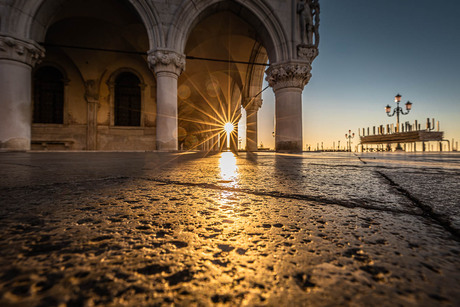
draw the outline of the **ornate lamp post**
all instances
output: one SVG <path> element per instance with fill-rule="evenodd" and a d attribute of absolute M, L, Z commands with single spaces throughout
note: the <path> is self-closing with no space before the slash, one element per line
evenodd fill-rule
<path fill-rule="evenodd" d="M 403 112 L 405 111 L 399 105 L 402 96 L 399 94 L 398 93 L 395 97 L 395 102 L 397 103 L 397 107 L 395 108 L 394 109 L 392 114 L 390 114 L 391 110 L 391 106 L 389 105 L 386 106 L 385 109 L 387 116 L 391 117 L 395 115 L 396 113 L 397 119 L 397 123 L 396 128 L 397 132 L 401 132 L 398 130 L 400 130 L 399 123 L 400 123 L 399 118 L 399 114 L 406 115 L 410 112 L 412 104 L 410 101 L 407 101 L 405 105 L 406 107 L 407 112 Z"/>
<path fill-rule="evenodd" d="M 391 106 L 389 105 L 386 106 L 385 109 L 386 112 L 388 117 L 393 117 L 396 113 L 397 121 L 396 128 L 396 132 L 400 132 L 400 123 L 399 116 L 400 114 L 405 115 L 409 114 L 412 104 L 409 100 L 405 104 L 407 112 L 404 112 L 403 108 L 399 106 L 400 101 L 402 96 L 398 93 L 395 97 L 395 102 L 397 103 L 397 107 L 395 108 L 394 109 L 392 114 L 390 114 L 391 110 Z M 403 150 L 399 142 L 395 150 Z"/>
<path fill-rule="evenodd" d="M 351 152 L 351 139 L 354 138 L 355 134 L 356 133 L 352 133 L 350 129 L 348 134 L 345 134 L 345 138 L 347 139 L 348 145 L 348 151 Z"/>

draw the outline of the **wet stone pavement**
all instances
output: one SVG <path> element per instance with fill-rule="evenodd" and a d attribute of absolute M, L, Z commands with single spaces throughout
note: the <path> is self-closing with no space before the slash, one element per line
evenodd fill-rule
<path fill-rule="evenodd" d="M 435 154 L 397 154 L 307 153 L 296 155 L 266 153 L 233 155 L 229 152 L 205 156 L 201 153 L 31 153 L 0 153 L 0 306 L 209 306 L 214 305 L 267 306 L 460 306 L 460 155 L 451 153 Z"/>

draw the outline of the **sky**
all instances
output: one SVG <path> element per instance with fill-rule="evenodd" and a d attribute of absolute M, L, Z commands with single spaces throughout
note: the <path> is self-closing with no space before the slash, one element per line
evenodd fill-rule
<path fill-rule="evenodd" d="M 346 144 L 345 134 L 350 130 L 356 134 L 352 141 L 354 146 L 359 143 L 358 129 L 395 123 L 397 117 L 388 117 L 383 108 L 388 104 L 395 108 L 394 96 L 400 92 L 402 105 L 409 99 L 413 104 L 411 113 L 400 118 L 401 122 L 418 120 L 424 126 L 428 117 L 440 121 L 441 130 L 445 132 L 444 138 L 451 141 L 460 142 L 460 0 L 349 0 L 320 0 L 320 37 L 319 54 L 312 66 L 312 78 L 303 91 L 302 99 L 303 127 L 303 147 L 309 145 L 314 148 L 323 141 L 324 148 L 330 148 L 339 141 L 342 147 Z M 263 105 L 258 114 L 258 143 L 263 143 L 264 147 L 274 148 L 273 126 L 274 122 L 274 93 L 270 87 L 263 94 Z"/>

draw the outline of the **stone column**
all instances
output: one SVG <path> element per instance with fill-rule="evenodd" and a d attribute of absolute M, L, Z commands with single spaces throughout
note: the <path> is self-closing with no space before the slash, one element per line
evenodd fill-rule
<path fill-rule="evenodd" d="M 167 151 L 174 150 L 178 150 L 178 113 L 177 84 L 178 78 L 185 68 L 185 56 L 176 52 L 169 50 L 156 50 L 149 53 L 148 59 L 150 67 L 154 70 L 157 82 L 157 107 L 156 136 L 157 150 L 163 150 Z"/>
<path fill-rule="evenodd" d="M 223 151 L 227 150 L 227 134 L 226 132 L 222 132 L 220 133 L 219 134 L 219 151 Z"/>
<path fill-rule="evenodd" d="M 86 80 L 85 83 L 85 98 L 87 102 L 87 143 L 86 150 L 97 150 L 97 113 L 99 106 L 99 88 L 97 80 Z"/>
<path fill-rule="evenodd" d="M 258 129 L 257 124 L 258 122 L 257 117 L 258 111 L 262 104 L 262 100 L 259 96 L 255 98 L 247 98 L 244 105 L 246 112 L 246 151 L 257 151 L 258 141 Z"/>
<path fill-rule="evenodd" d="M 290 62 L 281 64 L 274 64 L 269 67 L 266 72 L 267 76 L 266 79 L 275 92 L 275 147 L 276 151 L 302 152 L 302 92 L 304 87 L 308 82 L 311 76 L 311 65 L 307 62 L 300 62 L 298 63 Z"/>
<path fill-rule="evenodd" d="M 32 113 L 31 84 L 31 72 L 33 67 L 40 59 L 44 57 L 44 49 L 34 42 L 22 40 L 8 36 L 0 35 L 0 149 L 10 151 L 21 151 L 30 150 Z"/>
<path fill-rule="evenodd" d="M 230 135 L 230 150 L 235 153 L 238 153 L 238 121 L 236 121 L 236 123 L 234 125 L 234 130 Z"/>
<path fill-rule="evenodd" d="M 211 150 L 214 151 L 219 151 L 219 135 L 218 133 L 214 135 L 212 139 L 212 145 Z"/>

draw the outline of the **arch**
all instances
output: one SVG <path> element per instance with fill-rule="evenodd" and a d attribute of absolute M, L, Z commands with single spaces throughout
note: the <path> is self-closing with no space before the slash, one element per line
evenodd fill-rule
<path fill-rule="evenodd" d="M 108 98 L 109 116 L 109 122 L 111 126 L 121 126 L 116 124 L 116 109 L 115 92 L 116 80 L 120 75 L 124 73 L 128 73 L 134 75 L 138 78 L 139 82 L 138 84 L 140 89 L 140 124 L 136 126 L 145 126 L 144 118 L 146 103 L 145 88 L 146 90 L 147 85 L 143 75 L 140 72 L 133 68 L 127 67 L 123 67 L 115 70 L 109 75 L 105 82 L 107 84 L 109 92 Z M 102 83 L 102 77 L 101 80 Z"/>
<path fill-rule="evenodd" d="M 115 79 L 114 86 L 114 115 L 115 117 L 114 122 L 115 126 L 141 126 L 141 90 L 140 79 L 133 73 L 126 71 L 118 74 Z"/>
<path fill-rule="evenodd" d="M 39 42 L 44 41 L 47 30 L 55 20 L 53 18 L 57 12 L 68 0 L 38 0 L 34 1 L 20 0 L 15 5 L 15 9 L 12 9 L 12 14 L 16 15 L 15 22 L 11 21 L 11 30 L 21 36 Z M 161 30 L 161 24 L 159 15 L 153 5 L 151 1 L 143 0 L 120 0 L 129 4 L 142 22 L 148 35 L 150 49 L 154 49 L 159 46 L 163 46 L 165 41 L 164 36 Z"/>
<path fill-rule="evenodd" d="M 261 0 L 246 1 L 238 0 L 234 1 L 224 0 L 212 0 L 204 2 L 184 1 L 176 14 L 168 33 L 166 43 L 168 48 L 184 53 L 185 47 L 189 36 L 195 25 L 205 18 L 218 11 L 229 10 L 248 22 L 257 32 L 262 42 L 267 50 L 269 59 L 271 63 L 279 62 L 289 59 L 289 45 L 287 36 L 277 16 L 272 9 Z"/>
<path fill-rule="evenodd" d="M 258 65 L 251 64 L 248 67 L 246 79 L 248 82 L 244 85 L 246 85 L 243 90 L 243 95 L 244 99 L 250 99 L 255 98 L 256 95 L 260 93 L 262 87 L 264 74 L 265 72 L 265 67 Z M 252 50 L 251 56 L 249 62 L 260 63 L 267 62 L 268 59 L 263 47 L 260 43 L 256 42 Z"/>
<path fill-rule="evenodd" d="M 39 69 L 46 67 L 51 67 L 59 71 L 62 75 L 62 79 L 65 86 L 70 81 L 66 70 L 63 66 L 51 61 L 43 61 L 35 67 L 34 71 L 34 75 Z M 78 70 L 77 68 L 78 73 L 80 73 Z"/>
<path fill-rule="evenodd" d="M 65 78 L 59 69 L 52 66 L 42 66 L 35 71 L 34 76 L 33 120 L 34 123 L 53 124 L 63 124 L 64 104 L 64 86 Z"/>
<path fill-rule="evenodd" d="M 139 85 L 142 86 L 140 87 L 145 86 L 145 81 L 143 75 L 136 70 L 132 68 L 128 67 L 121 67 L 123 68 L 119 68 L 112 72 L 106 82 L 109 86 L 114 85 L 117 78 L 120 74 L 125 73 L 130 73 L 136 76 L 139 80 Z"/>

